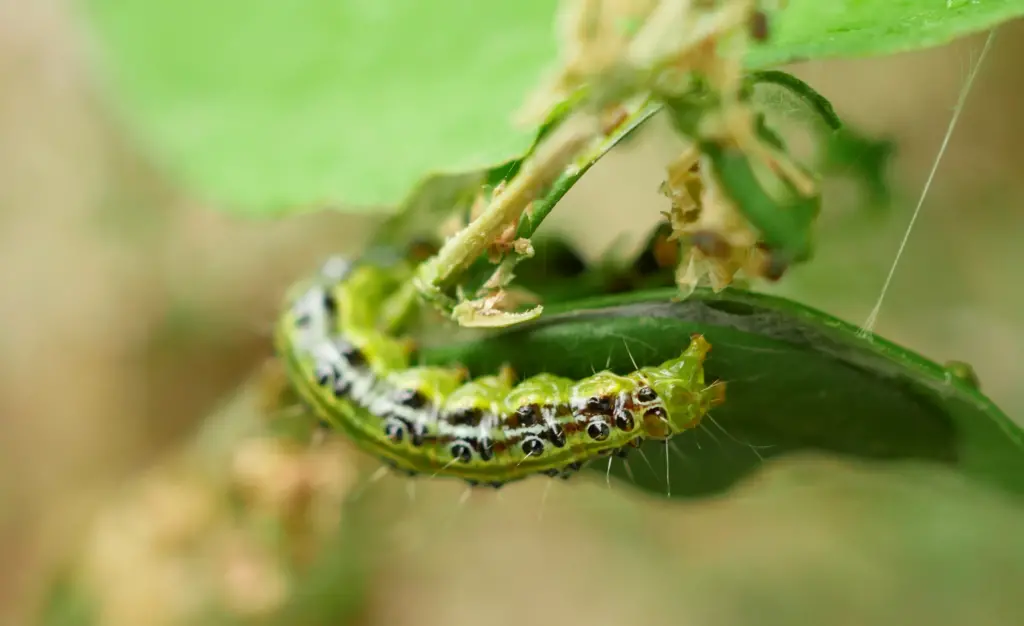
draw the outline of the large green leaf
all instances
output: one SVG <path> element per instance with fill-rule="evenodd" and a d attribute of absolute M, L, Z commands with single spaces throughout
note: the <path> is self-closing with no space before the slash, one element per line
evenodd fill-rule
<path fill-rule="evenodd" d="M 702 289 L 683 302 L 670 302 L 674 290 L 659 291 L 591 300 L 533 323 L 479 341 L 427 350 L 427 362 L 461 362 L 477 373 L 492 371 L 507 361 L 523 376 L 547 370 L 579 378 L 607 366 L 623 372 L 633 369 L 632 361 L 648 365 L 674 356 L 689 343 L 690 333 L 703 333 L 713 346 L 707 369 L 709 376 L 727 381 L 727 399 L 697 431 L 673 439 L 680 452 L 667 455 L 664 444 L 649 441 L 642 449 L 649 465 L 634 455 L 629 463 L 637 485 L 665 494 L 667 468 L 673 495 L 688 496 L 720 491 L 759 466 L 761 459 L 801 450 L 817 450 L 863 458 L 927 460 L 956 467 L 969 475 L 1018 491 L 1024 491 L 1024 433 L 978 390 L 933 362 L 880 338 L 863 338 L 854 326 L 787 300 L 730 289 L 718 295 Z M 612 473 L 625 475 L 622 462 L 612 462 Z M 608 463 L 594 464 L 604 472 Z"/>
<path fill-rule="evenodd" d="M 253 214 L 292 211 L 342 204 L 344 210 L 389 211 L 429 173 L 474 171 L 518 156 L 530 145 L 535 129 L 514 127 L 510 117 L 557 55 L 553 24 L 556 1 L 481 2 L 474 0 L 292 0 L 288 2 L 209 1 L 84 0 L 100 53 L 101 68 L 121 109 L 141 140 L 179 181 L 225 208 Z M 937 45 L 1024 13 L 1024 0 L 954 1 L 948 9 L 944 0 L 793 0 L 772 19 L 772 38 L 751 52 L 750 66 L 763 67 L 802 58 L 874 55 Z"/>
<path fill-rule="evenodd" d="M 778 12 L 771 23 L 771 36 L 769 40 L 755 47 L 748 57 L 748 65 L 761 68 L 798 61 L 838 57 L 863 57 L 885 55 L 943 45 L 961 37 L 995 27 L 1004 22 L 1024 16 L 1024 0 L 787 0 L 785 9 Z"/>
<path fill-rule="evenodd" d="M 397 204 L 423 176 L 434 170 L 471 170 L 501 162 L 524 151 L 532 143 L 536 129 L 512 125 L 512 115 L 555 57 L 554 18 L 557 5 L 551 1 L 481 2 L 474 0 L 291 0 L 287 2 L 253 2 L 246 0 L 152 2 L 148 0 L 88 0 L 87 4 L 116 93 L 141 136 L 179 178 L 216 200 L 250 212 L 289 209 L 324 202 L 344 202 L 346 209 L 380 210 Z"/>

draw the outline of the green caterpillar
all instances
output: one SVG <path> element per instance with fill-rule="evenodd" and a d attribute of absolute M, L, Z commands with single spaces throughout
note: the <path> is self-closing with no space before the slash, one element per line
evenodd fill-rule
<path fill-rule="evenodd" d="M 403 272 L 368 264 L 353 266 L 341 259 L 333 259 L 313 278 L 294 287 L 275 330 L 275 348 L 285 365 L 290 385 L 324 424 L 340 429 L 361 447 L 405 472 L 458 477 L 472 484 L 500 485 L 536 474 L 567 477 L 591 460 L 611 454 L 623 455 L 646 439 L 666 439 L 697 426 L 709 409 L 724 400 L 724 384 L 705 385 L 703 363 L 711 345 L 698 334 L 678 358 L 620 376 L 606 370 L 576 381 L 544 372 L 515 384 L 510 370 L 468 381 L 466 372 L 458 367 L 410 366 L 410 343 L 378 329 L 384 299 L 397 288 Z"/>

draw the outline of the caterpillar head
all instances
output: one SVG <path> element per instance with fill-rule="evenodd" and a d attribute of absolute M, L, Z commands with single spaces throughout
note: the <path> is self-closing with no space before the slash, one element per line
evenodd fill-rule
<path fill-rule="evenodd" d="M 694 335 L 688 348 L 676 359 L 668 361 L 660 366 L 640 369 L 635 375 L 638 386 L 634 394 L 634 403 L 642 417 L 643 428 L 647 438 L 664 439 L 696 427 L 704 415 L 713 407 L 724 401 L 725 383 L 705 384 L 703 362 L 711 347 L 702 335 Z"/>

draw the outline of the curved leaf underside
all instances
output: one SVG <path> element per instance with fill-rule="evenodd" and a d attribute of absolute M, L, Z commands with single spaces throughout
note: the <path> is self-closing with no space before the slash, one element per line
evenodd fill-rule
<path fill-rule="evenodd" d="M 818 311 L 778 298 L 734 290 L 715 294 L 702 289 L 683 302 L 671 302 L 672 290 L 598 299 L 575 304 L 573 310 L 547 315 L 537 322 L 475 342 L 425 350 L 426 362 L 461 362 L 477 373 L 492 371 L 506 361 L 524 376 L 547 370 L 579 378 L 607 366 L 620 372 L 633 369 L 632 360 L 644 365 L 676 355 L 692 333 L 703 333 L 714 346 L 706 368 L 709 377 L 727 381 L 727 401 L 697 431 L 673 439 L 677 451 L 669 450 L 667 474 L 665 445 L 657 442 L 645 443 L 643 456 L 632 454 L 628 461 L 635 484 L 650 491 L 666 494 L 670 481 L 673 496 L 696 496 L 720 491 L 757 468 L 763 459 L 806 449 L 865 458 L 923 460 L 954 466 L 971 476 L 1016 491 L 1024 491 L 1024 433 L 975 387 L 933 362 L 878 337 L 862 338 L 857 328 Z M 631 481 L 621 460 L 613 461 L 610 472 Z M 607 465 L 599 462 L 592 467 L 605 473 Z"/>

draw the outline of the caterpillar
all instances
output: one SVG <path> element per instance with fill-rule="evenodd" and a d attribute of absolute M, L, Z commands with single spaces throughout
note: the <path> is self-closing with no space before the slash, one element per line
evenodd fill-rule
<path fill-rule="evenodd" d="M 666 439 L 696 427 L 710 408 L 724 401 L 724 383 L 705 385 L 703 364 L 711 346 L 701 335 L 694 335 L 688 347 L 675 359 L 623 375 L 604 370 L 577 381 L 544 372 L 517 383 L 508 367 L 495 374 L 470 380 L 461 367 L 410 366 L 411 343 L 377 328 L 386 297 L 398 286 L 401 273 L 374 264 L 353 264 L 335 257 L 314 277 L 294 286 L 273 332 L 276 352 L 284 364 L 290 386 L 324 425 L 346 433 L 357 445 L 405 473 L 457 477 L 471 484 L 498 486 L 536 474 L 567 478 L 591 460 L 613 454 L 623 456 L 646 439 Z"/>

